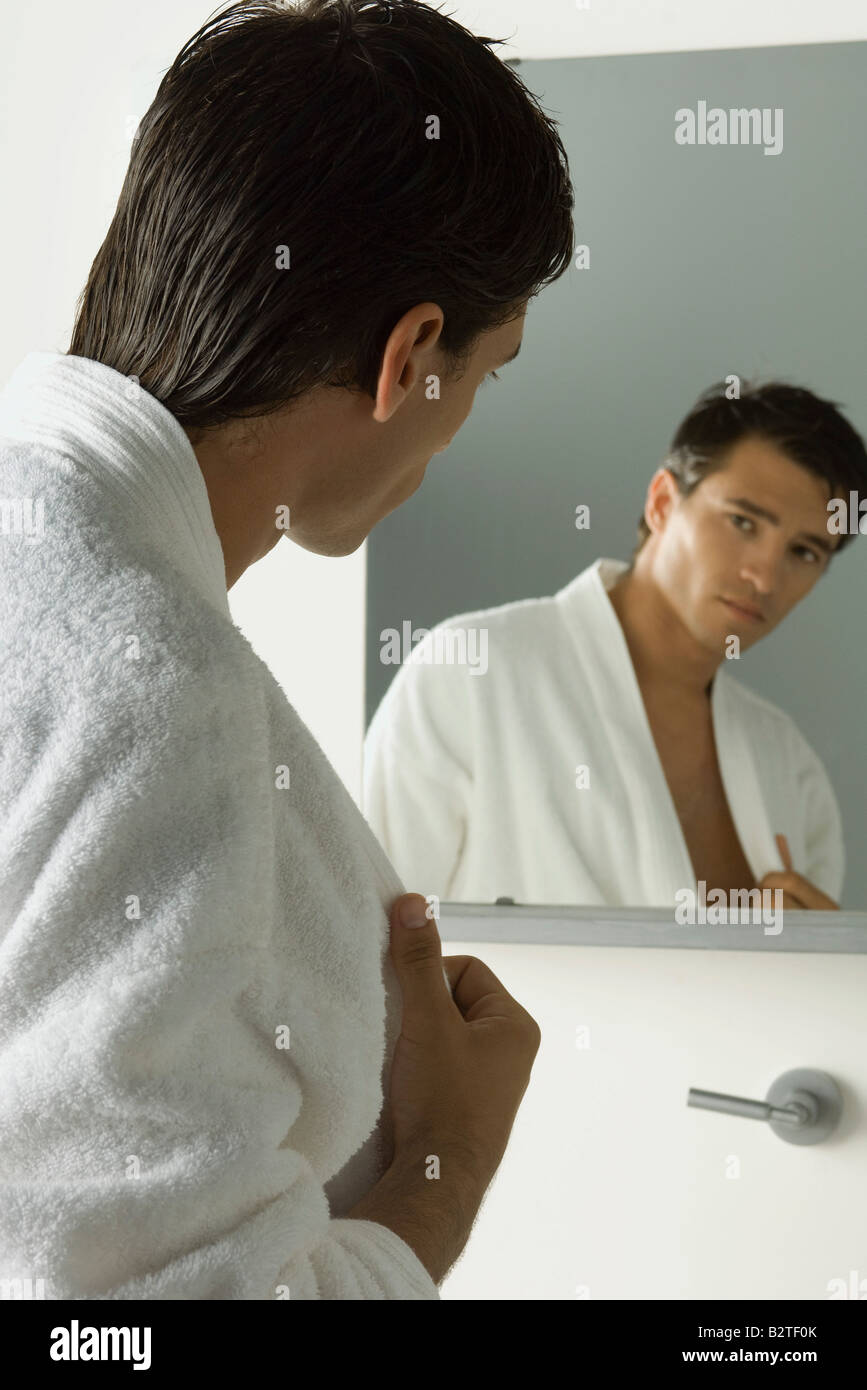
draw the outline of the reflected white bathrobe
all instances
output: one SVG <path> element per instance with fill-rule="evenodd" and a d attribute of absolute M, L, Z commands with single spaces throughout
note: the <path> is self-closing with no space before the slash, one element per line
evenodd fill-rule
<path fill-rule="evenodd" d="M 625 638 L 607 592 L 626 565 L 603 557 L 554 595 L 455 616 L 437 627 L 402 665 L 373 718 L 364 747 L 364 807 L 366 816 L 407 886 L 440 899 L 489 903 L 504 895 L 523 903 L 669 906 L 682 888 L 698 889 L 693 867 L 649 724 Z M 773 836 L 786 834 L 796 869 L 839 902 L 844 874 L 843 825 L 834 792 L 819 759 L 787 714 L 719 669 L 712 684 L 712 717 L 723 783 L 741 844 L 756 880 L 783 867 Z M 475 628 L 488 630 L 487 671 L 424 660 L 436 654 L 437 632 Z"/>

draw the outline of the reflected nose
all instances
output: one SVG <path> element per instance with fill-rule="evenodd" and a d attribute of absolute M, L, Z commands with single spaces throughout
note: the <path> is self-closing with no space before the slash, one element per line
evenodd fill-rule
<path fill-rule="evenodd" d="M 780 557 L 771 553 L 761 556 L 753 555 L 741 565 L 740 572 L 740 579 L 753 588 L 755 597 L 768 597 L 774 593 L 778 585 Z"/>

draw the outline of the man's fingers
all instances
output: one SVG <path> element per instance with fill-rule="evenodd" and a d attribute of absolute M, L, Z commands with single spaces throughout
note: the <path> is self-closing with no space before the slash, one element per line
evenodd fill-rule
<path fill-rule="evenodd" d="M 781 871 L 767 874 L 757 886 L 761 889 L 782 889 L 784 893 L 783 907 L 819 910 L 838 910 L 838 904 L 803 876 L 793 871 Z"/>
<path fill-rule="evenodd" d="M 519 1017 L 527 1013 L 508 991 L 491 969 L 479 958 L 471 956 L 445 956 L 442 962 L 450 983 L 454 1001 L 466 1021 L 473 1022 L 482 1018 Z"/>
<path fill-rule="evenodd" d="M 767 874 L 763 879 L 760 886 L 766 886 L 771 888 L 780 887 L 787 891 L 796 891 L 806 885 L 808 881 L 791 869 L 783 871 L 774 871 Z"/>
<path fill-rule="evenodd" d="M 791 855 L 786 836 L 780 833 L 775 836 L 776 842 L 786 871 L 793 871 L 793 864 Z"/>

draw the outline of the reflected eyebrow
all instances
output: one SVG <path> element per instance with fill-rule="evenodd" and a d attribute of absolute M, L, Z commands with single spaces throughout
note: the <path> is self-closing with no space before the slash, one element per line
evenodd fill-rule
<path fill-rule="evenodd" d="M 780 520 L 778 516 L 745 498 L 725 498 L 727 503 L 737 506 L 746 512 L 751 513 L 768 521 L 773 525 L 780 526 Z M 804 539 L 812 543 L 829 554 L 833 554 L 837 547 L 831 544 L 828 539 L 809 533 L 800 533 Z"/>

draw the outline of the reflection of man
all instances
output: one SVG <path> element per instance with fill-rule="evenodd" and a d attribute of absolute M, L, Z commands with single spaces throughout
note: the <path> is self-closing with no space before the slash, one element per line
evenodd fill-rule
<path fill-rule="evenodd" d="M 728 400 L 720 386 L 709 389 L 677 430 L 668 458 L 650 481 L 632 565 L 600 558 L 557 594 L 455 617 L 440 627 L 487 630 L 488 671 L 425 661 L 429 637 L 399 671 L 371 723 L 365 747 L 365 813 L 402 876 L 444 899 L 490 902 L 503 895 L 525 902 L 668 906 L 683 887 L 714 889 L 784 888 L 784 907 L 833 908 L 840 899 L 844 866 L 841 817 L 829 780 L 817 756 L 786 713 L 738 682 L 723 663 L 767 636 L 806 595 L 850 536 L 829 531 L 828 499 L 867 491 L 867 456 L 862 439 L 832 405 L 799 388 L 774 383 Z"/>

